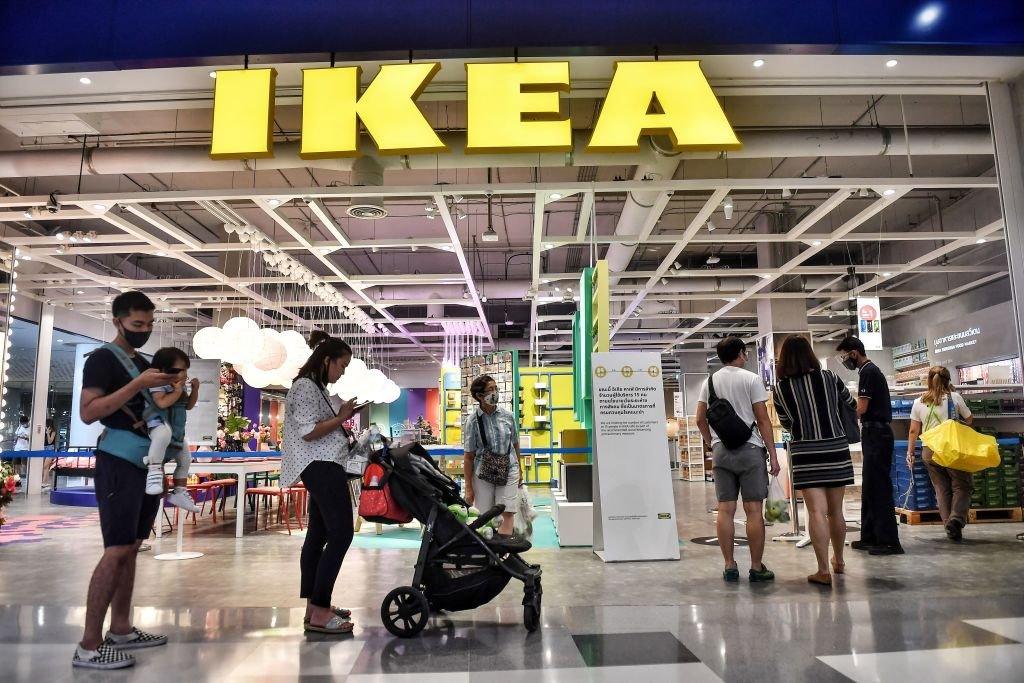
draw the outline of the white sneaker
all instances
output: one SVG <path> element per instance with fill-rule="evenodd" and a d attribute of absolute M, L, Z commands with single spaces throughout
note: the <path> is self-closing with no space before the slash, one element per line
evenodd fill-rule
<path fill-rule="evenodd" d="M 162 464 L 148 466 L 145 493 L 148 495 L 162 495 L 164 491 L 164 473 Z"/>
<path fill-rule="evenodd" d="M 185 488 L 177 487 L 168 495 L 166 499 L 168 503 L 187 512 L 198 512 L 200 509 L 196 504 L 189 493 Z"/>

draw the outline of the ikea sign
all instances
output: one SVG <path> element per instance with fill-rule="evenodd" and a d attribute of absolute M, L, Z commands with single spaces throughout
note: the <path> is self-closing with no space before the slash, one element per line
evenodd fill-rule
<path fill-rule="evenodd" d="M 303 69 L 301 153 L 302 158 L 358 156 L 360 122 L 382 154 L 440 154 L 448 151 L 415 102 L 441 67 L 437 62 L 385 65 L 361 93 L 359 66 Z M 697 61 L 618 62 L 587 149 L 592 152 L 636 152 L 642 136 L 667 135 L 676 150 L 731 150 L 741 146 Z M 569 117 L 562 113 L 561 94 L 570 89 L 569 62 L 467 63 L 467 153 L 558 152 L 572 149 L 572 131 Z M 217 71 L 211 158 L 272 158 L 276 70 L 270 69 Z"/>

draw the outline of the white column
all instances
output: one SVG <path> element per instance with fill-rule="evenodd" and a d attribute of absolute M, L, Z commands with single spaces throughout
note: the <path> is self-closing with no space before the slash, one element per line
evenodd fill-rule
<path fill-rule="evenodd" d="M 988 97 L 990 124 L 992 134 L 1004 229 L 1018 344 L 1024 358 L 1024 171 L 1018 126 L 1024 112 L 1015 111 L 1010 85 L 999 82 L 988 82 L 986 86 Z"/>
<path fill-rule="evenodd" d="M 45 425 L 47 414 L 53 333 L 53 324 L 54 306 L 44 304 L 40 308 L 40 316 L 38 330 L 37 350 L 32 400 L 30 450 L 43 450 L 45 443 Z M 28 462 L 28 494 L 35 495 L 40 494 L 44 474 L 43 470 L 44 462 L 42 458 L 30 458 Z"/>

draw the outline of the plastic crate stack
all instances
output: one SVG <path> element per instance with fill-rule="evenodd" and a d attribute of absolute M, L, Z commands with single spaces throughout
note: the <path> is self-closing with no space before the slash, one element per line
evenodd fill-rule
<path fill-rule="evenodd" d="M 1020 443 L 1015 443 L 1011 440 L 999 439 L 1000 465 L 977 473 L 973 474 L 974 486 L 972 496 L 972 508 L 1009 508 L 1021 506 L 1021 482 L 1023 478 Z"/>
<path fill-rule="evenodd" d="M 913 469 L 908 469 L 905 457 L 894 457 L 891 475 L 895 503 L 897 508 L 915 511 L 932 510 L 937 509 L 937 499 L 925 465 L 922 458 L 921 448 L 919 445 L 915 450 Z M 902 452 L 897 448 L 897 453 Z"/>

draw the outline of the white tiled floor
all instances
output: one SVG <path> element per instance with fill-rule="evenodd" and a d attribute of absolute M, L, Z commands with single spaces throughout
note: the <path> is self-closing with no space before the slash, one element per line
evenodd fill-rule
<path fill-rule="evenodd" d="M 1024 618 L 1001 618 L 997 619 L 987 619 L 965 620 L 965 623 L 969 624 L 1019 642 L 1024 643 Z M 1024 678 L 1024 671 L 1022 669 L 1021 678 Z"/>
<path fill-rule="evenodd" d="M 962 683 L 967 680 L 973 683 L 1004 683 L 1021 680 L 1024 670 L 1024 645 L 1010 644 L 978 647 L 950 648 L 903 652 L 873 653 L 819 657 L 822 661 L 857 683 L 904 683 L 922 681 L 933 683 Z"/>

